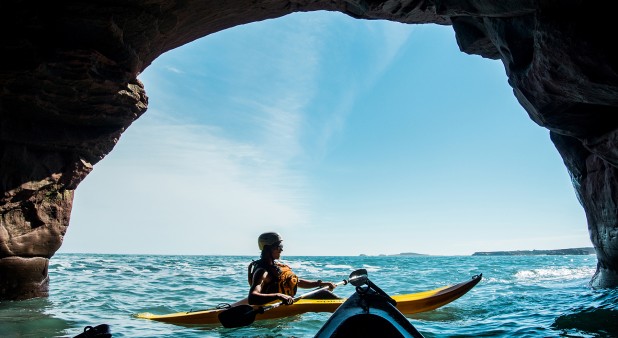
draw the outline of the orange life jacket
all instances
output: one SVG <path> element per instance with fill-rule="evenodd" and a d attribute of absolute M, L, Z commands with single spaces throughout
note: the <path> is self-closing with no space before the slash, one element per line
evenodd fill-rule
<path fill-rule="evenodd" d="M 261 268 L 266 270 L 271 277 L 271 282 L 266 285 L 262 293 L 282 293 L 293 297 L 296 294 L 298 285 L 298 278 L 289 266 L 279 262 L 275 262 L 275 265 L 263 264 L 260 259 L 249 264 L 248 271 L 248 280 L 250 285 L 252 284 L 253 276 L 255 272 Z"/>

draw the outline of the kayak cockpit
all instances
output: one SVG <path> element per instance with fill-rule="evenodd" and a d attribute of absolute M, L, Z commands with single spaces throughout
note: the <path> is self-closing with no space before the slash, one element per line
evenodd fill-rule
<path fill-rule="evenodd" d="M 350 316 L 343 321 L 339 325 L 330 335 L 331 338 L 356 337 L 378 337 L 401 338 L 410 337 L 401 333 L 406 331 L 402 328 L 392 324 L 392 321 L 374 313 L 364 313 Z"/>

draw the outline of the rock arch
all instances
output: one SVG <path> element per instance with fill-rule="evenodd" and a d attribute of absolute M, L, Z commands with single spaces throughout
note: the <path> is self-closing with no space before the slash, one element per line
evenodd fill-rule
<path fill-rule="evenodd" d="M 0 4 L 3 61 L 0 65 L 0 185 L 3 193 L 0 202 L 0 299 L 23 299 L 47 295 L 49 285 L 47 270 L 49 259 L 60 247 L 70 219 L 74 191 L 96 163 L 111 151 L 122 133 L 147 109 L 148 98 L 137 76 L 159 55 L 196 39 L 237 25 L 278 17 L 295 12 L 321 10 L 338 11 L 359 19 L 382 19 L 411 24 L 433 23 L 453 26 L 461 52 L 502 60 L 515 96 L 534 121 L 547 129 L 571 176 L 576 194 L 586 213 L 590 235 L 598 257 L 597 271 L 591 282 L 596 287 L 618 287 L 618 132 L 618 56 L 603 34 L 613 30 L 611 11 L 593 8 L 580 1 L 522 0 L 515 1 L 467 0 L 311 0 L 304 1 L 274 0 L 237 0 L 219 1 L 185 0 L 68 1 L 61 2 L 8 0 Z"/>

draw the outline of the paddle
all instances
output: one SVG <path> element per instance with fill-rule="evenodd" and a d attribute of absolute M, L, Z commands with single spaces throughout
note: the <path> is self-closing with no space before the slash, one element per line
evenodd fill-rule
<path fill-rule="evenodd" d="M 272 309 L 284 304 L 283 301 L 272 305 L 263 306 L 256 308 L 250 305 L 239 305 L 223 311 L 218 316 L 220 323 L 227 328 L 231 328 L 247 326 L 254 322 L 256 315 Z M 335 286 L 344 285 L 351 283 L 354 285 L 361 284 L 367 279 L 367 269 L 358 269 L 350 274 L 349 279 L 336 283 Z M 313 294 L 328 289 L 328 285 L 303 294 L 294 298 L 294 302 Z"/>

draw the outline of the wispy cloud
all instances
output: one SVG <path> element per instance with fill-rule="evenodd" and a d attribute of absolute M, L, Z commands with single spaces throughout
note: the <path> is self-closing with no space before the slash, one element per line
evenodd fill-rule
<path fill-rule="evenodd" d="M 74 218 L 74 223 L 101 223 L 96 225 L 110 230 L 109 234 L 123 233 L 123 237 L 114 239 L 117 246 L 131 246 L 128 242 L 135 241 L 154 230 L 160 234 L 139 250 L 143 252 L 163 251 L 184 242 L 183 253 L 238 253 L 237 248 L 225 247 L 225 243 L 234 242 L 238 233 L 250 233 L 256 229 L 271 228 L 282 229 L 302 225 L 306 218 L 303 198 L 298 193 L 301 181 L 281 163 L 274 163 L 267 150 L 254 145 L 236 142 L 220 137 L 217 128 L 197 125 L 183 125 L 171 123 L 155 111 L 150 111 L 151 115 L 144 116 L 135 126 L 125 133 L 113 153 L 103 160 L 78 190 L 79 209 Z M 96 215 L 101 208 L 109 211 L 100 218 L 81 218 L 82 213 Z"/>
<path fill-rule="evenodd" d="M 322 127 L 316 138 L 320 157 L 328 153 L 330 147 L 336 145 L 334 141 L 345 129 L 346 123 L 353 111 L 359 99 L 371 92 L 377 81 L 389 70 L 400 55 L 401 51 L 409 41 L 414 28 L 409 25 L 384 21 L 363 21 L 348 19 L 346 26 L 347 39 L 357 39 L 359 35 L 363 37 L 365 49 L 347 50 L 344 59 L 355 62 L 354 66 L 348 69 L 342 68 L 341 72 L 352 72 L 343 76 L 351 77 L 355 76 L 362 69 L 363 75 L 357 83 L 348 81 L 346 88 L 339 88 L 338 101 L 332 106 L 324 120 Z M 340 41 L 342 37 L 331 36 L 331 41 Z M 363 63 L 357 63 L 359 59 Z M 333 48 L 328 52 L 332 53 Z"/>
<path fill-rule="evenodd" d="M 171 66 L 167 66 L 166 69 L 171 72 L 178 74 L 184 74 L 185 72 L 175 67 Z"/>
<path fill-rule="evenodd" d="M 389 69 L 399 55 L 402 48 L 408 43 L 414 28 L 414 26 L 399 23 L 389 22 L 370 23 L 366 22 L 365 24 L 367 31 L 371 32 L 374 43 L 381 47 L 376 49 L 376 61 L 373 65 L 367 86 L 371 86 L 375 80 L 379 78 L 385 70 Z"/>
<path fill-rule="evenodd" d="M 407 43 L 413 31 L 415 26 L 406 24 L 391 22 L 384 22 L 384 26 L 381 27 L 382 34 L 387 46 L 386 50 L 388 55 L 394 55 L 399 52 L 399 51 L 404 44 Z M 389 59 L 393 59 L 390 56 Z"/>

